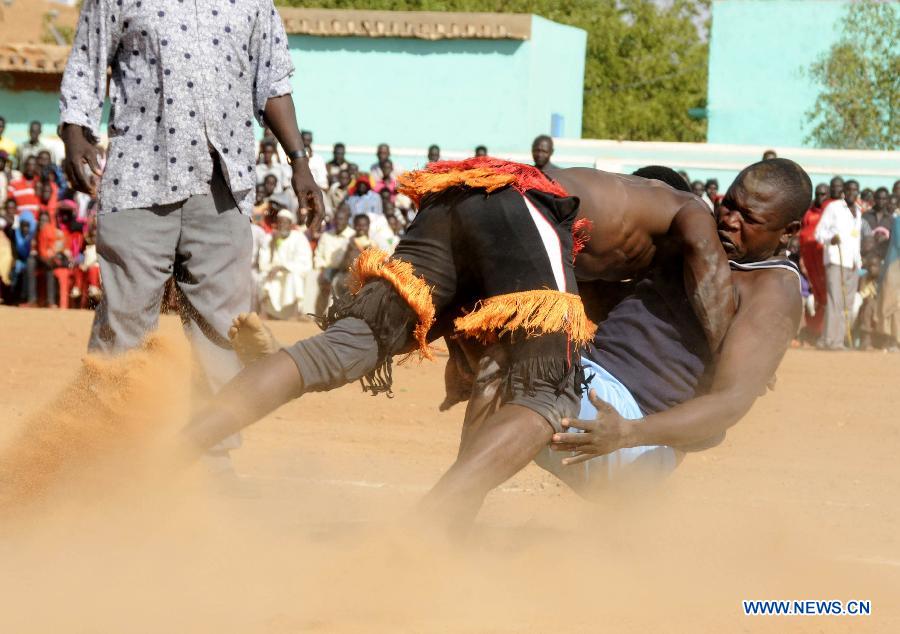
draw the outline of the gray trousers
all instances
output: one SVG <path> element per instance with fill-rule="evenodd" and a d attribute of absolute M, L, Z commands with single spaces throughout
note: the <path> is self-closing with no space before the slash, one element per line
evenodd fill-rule
<path fill-rule="evenodd" d="M 857 272 L 832 263 L 826 266 L 826 278 L 827 300 L 824 329 L 819 344 L 824 347 L 833 349 L 844 347 L 846 338 L 847 328 L 845 317 L 845 310 L 849 313 L 852 309 L 854 296 L 858 286 L 858 277 Z"/>
<path fill-rule="evenodd" d="M 144 209 L 128 209 L 102 215 L 98 219 L 97 247 L 104 293 L 95 315 L 89 345 L 90 352 L 116 354 L 137 347 L 146 335 L 157 328 L 166 284 L 178 265 L 177 285 L 180 292 L 180 311 L 183 325 L 203 374 L 194 376 L 195 403 L 216 391 L 238 373 L 241 365 L 226 336 L 232 320 L 239 313 L 248 311 L 250 306 L 252 238 L 249 218 L 241 214 L 220 172 L 216 170 L 208 195 L 195 195 L 180 203 Z M 236 436 L 219 449 L 233 448 L 240 444 Z"/>

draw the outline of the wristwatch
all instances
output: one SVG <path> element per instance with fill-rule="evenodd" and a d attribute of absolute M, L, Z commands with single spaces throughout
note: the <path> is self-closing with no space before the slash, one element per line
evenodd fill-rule
<path fill-rule="evenodd" d="M 309 159 L 310 155 L 307 149 L 303 147 L 303 149 L 293 151 L 287 154 L 287 158 L 289 163 L 293 165 L 296 160 L 303 159 Z"/>

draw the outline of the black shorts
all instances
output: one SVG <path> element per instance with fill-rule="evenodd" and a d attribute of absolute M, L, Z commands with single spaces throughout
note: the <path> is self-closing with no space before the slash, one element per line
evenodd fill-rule
<path fill-rule="evenodd" d="M 375 254 L 364 254 L 353 268 L 358 278 L 358 291 L 333 305 L 325 324 L 347 317 L 360 318 L 370 325 L 378 342 L 378 365 L 362 382 L 372 392 L 390 390 L 390 357 L 419 349 L 423 356 L 430 356 L 425 343 L 441 337 L 470 337 L 488 346 L 502 346 L 502 371 L 505 377 L 504 401 L 527 406 L 544 416 L 556 427 L 560 417 L 577 415 L 581 390 L 580 347 L 592 334 L 592 326 L 584 316 L 574 276 L 572 226 L 577 213 L 578 200 L 530 190 L 523 195 L 510 186 L 491 193 L 476 189 L 452 188 L 424 199 L 420 211 L 397 246 L 392 260 L 377 272 L 363 271 L 359 261 Z M 426 308 L 422 291 L 426 286 L 430 303 Z"/>

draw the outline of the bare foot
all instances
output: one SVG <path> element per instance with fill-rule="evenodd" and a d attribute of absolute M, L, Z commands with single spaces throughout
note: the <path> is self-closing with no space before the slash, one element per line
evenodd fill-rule
<path fill-rule="evenodd" d="M 228 334 L 230 340 L 242 363 L 248 365 L 267 355 L 277 352 L 282 347 L 256 313 L 241 313 L 234 320 Z"/>

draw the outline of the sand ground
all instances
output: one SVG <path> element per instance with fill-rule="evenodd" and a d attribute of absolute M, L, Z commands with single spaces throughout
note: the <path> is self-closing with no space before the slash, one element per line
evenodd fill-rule
<path fill-rule="evenodd" d="M 900 355 L 791 350 L 780 368 L 776 390 L 764 397 L 718 448 L 689 456 L 672 477 L 652 490 L 613 495 L 597 504 L 586 503 L 533 465 L 490 495 L 467 544 L 449 546 L 407 531 L 412 506 L 453 461 L 463 412 L 461 406 L 441 415 L 443 361 L 395 367 L 395 398 L 371 397 L 354 384 L 329 394 L 312 394 L 282 408 L 244 433 L 244 447 L 233 455 L 237 470 L 259 497 L 233 498 L 190 487 L 149 495 L 143 489 L 129 500 L 31 519 L 30 529 L 0 538 L 0 632 L 611 632 L 900 631 L 900 463 Z M 90 326 L 91 313 L 0 308 L 0 440 L 42 408 L 77 373 Z M 871 599 L 871 616 L 745 617 L 741 599 Z M 316 332 L 313 325 L 275 323 L 272 330 L 285 342 Z M 163 317 L 162 331 L 179 340 L 177 320 Z M 110 482 L 109 487 L 128 490 L 128 483 Z"/>

